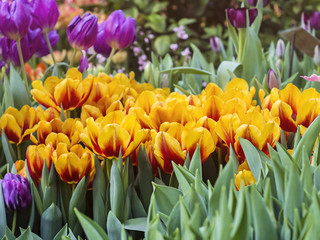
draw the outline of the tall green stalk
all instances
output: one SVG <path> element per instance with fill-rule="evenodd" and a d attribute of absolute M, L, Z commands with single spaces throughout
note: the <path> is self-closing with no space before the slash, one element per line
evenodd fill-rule
<path fill-rule="evenodd" d="M 114 49 L 113 47 L 109 57 L 108 58 L 107 62 L 105 66 L 105 71 L 108 75 L 110 72 L 110 66 L 112 58 L 116 51 L 115 47 Z"/>
<path fill-rule="evenodd" d="M 44 33 L 45 39 L 47 44 L 52 58 L 54 65 L 56 65 L 55 57 L 54 56 L 52 47 L 48 36 L 48 33 Z"/>
<path fill-rule="evenodd" d="M 17 42 L 17 46 L 19 55 L 20 63 L 23 76 L 23 77 L 25 84 L 28 96 L 30 98 L 29 86 L 26 72 L 25 67 L 25 62 L 24 62 L 22 50 L 21 45 L 21 41 L 20 39 L 15 42 Z"/>

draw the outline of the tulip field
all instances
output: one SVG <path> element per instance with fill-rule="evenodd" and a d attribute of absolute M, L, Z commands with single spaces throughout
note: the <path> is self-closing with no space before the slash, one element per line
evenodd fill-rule
<path fill-rule="evenodd" d="M 320 86 L 320 3 L 316 0 L 228 0 L 224 1 L 140 0 L 1 0 L 0 8 L 0 240 L 78 240 L 109 240 L 252 239 L 320 239 L 320 234 Z"/>

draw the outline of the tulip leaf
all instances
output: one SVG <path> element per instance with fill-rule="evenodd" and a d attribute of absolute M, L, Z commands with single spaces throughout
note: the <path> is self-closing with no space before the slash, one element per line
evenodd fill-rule
<path fill-rule="evenodd" d="M 147 215 L 146 211 L 143 206 L 141 201 L 138 196 L 135 189 L 132 186 L 132 192 L 131 205 L 132 217 L 135 218 L 146 217 Z M 150 207 L 150 204 L 149 205 Z"/>
<path fill-rule="evenodd" d="M 237 62 L 227 61 L 223 61 L 219 66 L 217 72 L 217 84 L 220 88 L 224 89 L 226 85 L 232 78 L 230 72 L 234 72 L 239 66 L 240 69 L 241 65 L 241 64 Z"/>
<path fill-rule="evenodd" d="M 154 46 L 156 51 L 160 56 L 164 56 L 170 49 L 170 45 L 171 41 L 169 36 L 167 35 L 164 35 L 160 36 L 155 39 Z"/>
<path fill-rule="evenodd" d="M 83 177 L 78 184 L 72 194 L 69 205 L 69 209 L 68 213 L 69 219 L 68 217 L 70 229 L 71 228 L 75 233 L 75 229 L 77 222 L 77 221 L 74 210 L 76 208 L 82 210 L 80 211 L 84 211 L 85 206 L 85 202 L 86 198 L 85 198 L 87 190 L 88 183 L 89 181 L 89 177 Z"/>
<path fill-rule="evenodd" d="M 40 228 L 41 238 L 44 240 L 50 240 L 54 238 L 61 228 L 62 224 L 62 215 L 60 210 L 58 206 L 53 203 L 42 213 L 41 217 Z"/>
<path fill-rule="evenodd" d="M 307 129 L 303 136 L 294 150 L 292 155 L 296 162 L 299 167 L 301 167 L 302 163 L 303 146 L 305 148 L 309 158 L 310 157 L 315 143 L 317 138 L 318 138 L 320 130 L 320 116 L 318 116 L 311 124 Z"/>
<path fill-rule="evenodd" d="M 160 212 L 166 214 L 168 217 L 179 198 L 181 195 L 182 197 L 182 192 L 178 189 L 167 186 L 164 186 L 153 183 L 154 189 L 153 196 L 154 194 L 156 207 L 159 213 Z"/>
<path fill-rule="evenodd" d="M 18 240 L 34 240 L 32 233 L 30 229 L 30 228 L 29 226 L 26 230 L 22 231 L 22 229 L 20 229 L 21 231 L 21 235 L 17 238 L 15 239 Z"/>
<path fill-rule="evenodd" d="M 123 220 L 122 215 L 123 217 L 123 212 L 125 204 L 125 194 L 123 190 L 122 178 L 121 180 L 119 169 L 118 169 L 116 160 L 114 160 L 112 164 L 110 175 L 110 203 L 111 209 L 112 211 L 115 215 L 121 222 Z"/>
<path fill-rule="evenodd" d="M 17 159 L 12 147 L 6 136 L 5 131 L 2 131 L 1 136 L 1 140 L 2 146 L 6 159 L 7 163 L 9 164 L 9 168 L 11 168 L 15 161 Z"/>
<path fill-rule="evenodd" d="M 95 168 L 96 172 L 93 181 L 93 188 L 92 192 L 93 202 L 93 220 L 98 223 L 101 227 L 105 227 L 106 221 L 106 213 L 105 204 L 106 198 L 105 194 L 106 190 L 106 178 L 104 174 L 101 166 L 96 154 L 94 156 Z"/>
<path fill-rule="evenodd" d="M 80 223 L 88 239 L 89 240 L 109 240 L 109 238 L 105 232 L 99 225 L 84 214 L 83 214 L 75 208 L 74 211 L 79 220 Z"/>
<path fill-rule="evenodd" d="M 173 208 L 169 216 L 167 224 L 167 231 L 171 236 L 175 230 L 180 227 L 180 202 L 177 202 Z"/>
<path fill-rule="evenodd" d="M 202 178 L 202 172 L 201 155 L 199 145 L 197 145 L 197 147 L 195 151 L 191 160 L 190 166 L 189 167 L 189 171 L 194 174 L 195 174 L 196 170 L 200 171 L 199 172 L 200 177 Z"/>
<path fill-rule="evenodd" d="M 14 102 L 13 95 L 11 94 L 9 81 L 7 75 L 5 75 L 4 78 L 3 88 L 4 94 L 3 99 L 3 103 L 2 103 L 6 110 L 9 107 L 14 107 Z"/>
<path fill-rule="evenodd" d="M 286 184 L 285 193 L 285 197 L 284 212 L 284 216 L 286 216 L 292 224 L 294 221 L 294 209 L 298 208 L 301 217 L 302 215 L 302 206 L 304 194 L 301 181 L 300 182 L 298 171 L 298 169 L 294 164 L 290 170 L 290 173 L 288 182 Z"/>
<path fill-rule="evenodd" d="M 57 233 L 53 239 L 54 240 L 59 240 L 64 236 L 66 236 L 68 231 L 67 232 L 68 228 L 68 226 L 66 223 L 63 228 Z"/>
<path fill-rule="evenodd" d="M 117 240 L 121 239 L 121 228 L 122 226 L 120 221 L 119 220 L 111 210 L 108 215 L 107 220 L 107 229 L 108 235 L 110 238 L 110 240 Z"/>
<path fill-rule="evenodd" d="M 6 231 L 7 222 L 6 217 L 6 211 L 4 198 L 3 194 L 2 185 L 0 182 L 0 217 L 0 236 L 1 238 L 5 235 Z"/>
<path fill-rule="evenodd" d="M 16 238 L 14 234 L 12 232 L 8 227 L 7 225 L 5 232 L 5 234 L 4 238 L 1 239 L 5 239 L 6 240 L 6 239 L 11 240 L 16 240 Z"/>
<path fill-rule="evenodd" d="M 139 175 L 138 175 L 140 194 L 141 200 L 144 207 L 147 211 L 150 202 L 150 198 L 153 190 L 152 186 L 153 174 L 152 167 L 149 160 L 148 156 L 146 152 L 145 147 L 140 146 L 138 152 L 138 171 Z"/>
<path fill-rule="evenodd" d="M 252 209 L 255 209 L 252 211 L 253 217 L 253 222 L 255 238 L 256 239 L 262 240 L 267 239 L 265 240 L 274 239 L 278 239 L 278 235 L 277 234 L 276 229 L 271 220 L 267 209 L 264 200 L 260 194 L 256 189 L 257 188 L 252 188 L 251 191 L 251 197 Z"/>
<path fill-rule="evenodd" d="M 27 90 L 25 84 L 20 76 L 13 66 L 14 65 L 10 65 L 10 90 L 12 97 L 13 95 L 14 104 L 15 108 L 20 109 L 25 105 L 27 105 L 31 106 L 31 102 L 28 94 L 29 90 L 28 88 Z"/>
<path fill-rule="evenodd" d="M 215 75 L 212 73 L 198 68 L 192 67 L 175 67 L 173 68 L 164 70 L 159 73 L 169 73 L 173 71 L 176 73 L 185 74 L 191 74 L 208 75 Z"/>
<path fill-rule="evenodd" d="M 43 213 L 43 206 L 41 198 L 36 186 L 35 185 L 32 181 L 31 186 L 31 190 L 32 196 L 35 202 L 38 212 L 41 214 Z"/>
<path fill-rule="evenodd" d="M 137 231 L 145 232 L 147 228 L 147 217 L 142 217 L 144 218 L 135 218 L 127 220 L 124 223 L 124 227 L 126 230 L 130 230 Z"/>

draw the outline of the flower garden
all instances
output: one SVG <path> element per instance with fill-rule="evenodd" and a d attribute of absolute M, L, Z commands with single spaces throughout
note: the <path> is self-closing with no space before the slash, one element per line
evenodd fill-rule
<path fill-rule="evenodd" d="M 320 29 L 320 5 L 317 1 L 281 0 L 202 1 L 198 2 L 177 0 L 165 1 L 35 0 L 1 0 L 0 5 L 0 228 L 0 237 L 4 239 L 65 240 L 88 239 L 94 240 L 157 239 L 318 239 L 320 235 L 320 143 L 320 41 L 317 36 Z"/>

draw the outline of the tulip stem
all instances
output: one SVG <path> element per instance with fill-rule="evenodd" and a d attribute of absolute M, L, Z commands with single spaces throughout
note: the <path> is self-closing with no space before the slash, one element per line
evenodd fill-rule
<path fill-rule="evenodd" d="M 56 65 L 55 57 L 54 56 L 52 47 L 48 36 L 48 33 L 44 33 L 45 39 L 47 44 L 52 58 L 54 65 Z"/>
<path fill-rule="evenodd" d="M 17 145 L 17 155 L 18 159 L 16 160 L 23 160 L 21 157 L 21 149 L 20 145 L 21 144 Z"/>
<path fill-rule="evenodd" d="M 16 225 L 17 214 L 17 210 L 14 210 L 13 217 L 12 228 L 12 232 L 14 235 L 15 231 Z"/>
<path fill-rule="evenodd" d="M 114 49 L 113 47 L 109 57 L 108 58 L 107 62 L 105 66 L 105 71 L 108 75 L 110 71 L 110 66 L 112 58 L 116 51 L 115 47 Z"/>
<path fill-rule="evenodd" d="M 17 43 L 17 47 L 19 55 L 20 62 L 22 73 L 23 71 L 23 77 L 25 84 L 28 96 L 30 99 L 30 95 L 28 81 L 27 76 L 25 68 L 25 64 L 24 62 L 23 55 L 21 47 L 21 43 L 20 39 L 16 41 Z"/>
<path fill-rule="evenodd" d="M 88 58 L 88 62 L 89 62 L 94 58 L 96 57 L 97 53 L 94 53 L 94 54 L 89 57 L 91 58 Z"/>
<path fill-rule="evenodd" d="M 71 68 L 73 66 L 76 54 L 77 51 L 78 50 L 74 48 L 73 51 L 70 63 L 69 68 Z"/>
<path fill-rule="evenodd" d="M 243 35 L 245 29 L 241 28 L 239 28 L 239 41 L 238 56 L 238 62 L 241 62 L 243 51 L 243 41 L 244 39 L 243 40 L 244 35 L 243 37 L 244 33 Z"/>

